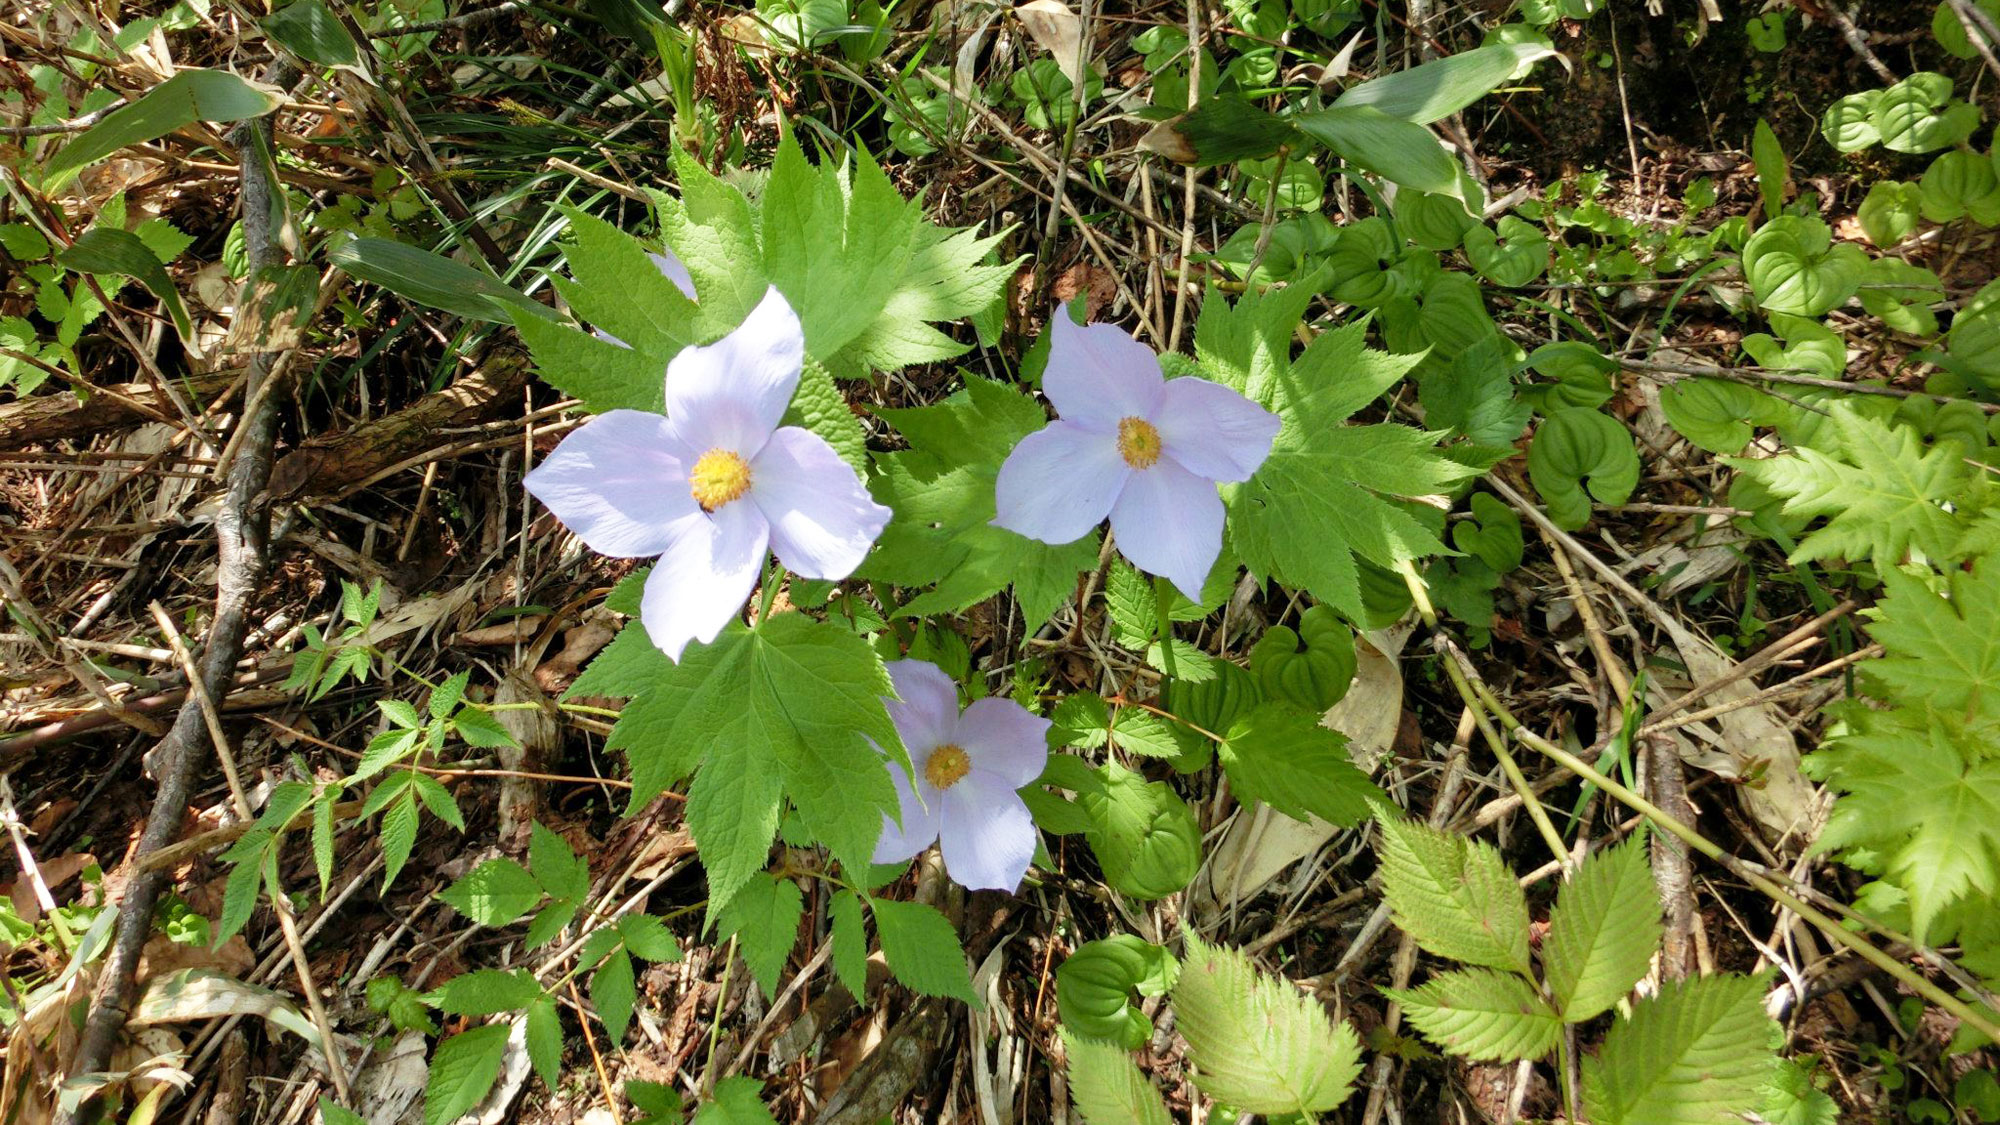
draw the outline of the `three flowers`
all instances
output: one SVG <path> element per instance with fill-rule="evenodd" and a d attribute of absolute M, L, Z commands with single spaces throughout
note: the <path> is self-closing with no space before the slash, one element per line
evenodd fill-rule
<path fill-rule="evenodd" d="M 677 662 L 690 641 L 710 642 L 742 610 L 770 554 L 801 578 L 841 580 L 858 568 L 893 513 L 873 500 L 857 471 L 811 430 L 780 424 L 801 377 L 806 344 L 798 316 L 774 286 L 737 329 L 712 345 L 685 347 L 666 366 L 664 415 L 625 409 L 607 411 L 573 432 L 525 478 L 526 487 L 593 551 L 613 557 L 659 558 L 645 584 L 640 617 L 653 643 Z M 1221 548 L 1224 513 L 1216 484 L 1247 480 L 1265 460 L 1281 425 L 1278 418 L 1230 388 L 1198 378 L 1165 379 L 1155 353 L 1110 324 L 1077 325 L 1058 313 L 1042 387 L 1060 417 L 1016 445 L 998 472 L 995 524 L 1051 545 L 1072 542 L 1109 517 L 1116 545 L 1136 567 L 1164 577 L 1195 602 Z M 1016 790 L 1034 780 L 1044 764 L 1046 723 L 1013 703 L 982 699 L 959 716 L 950 679 L 930 665 L 903 660 L 889 666 L 899 700 L 887 702 L 917 772 L 914 782 L 892 769 L 903 808 L 900 826 L 886 818 L 877 860 L 907 859 L 941 837 L 948 870 L 964 885 L 1013 889 L 1031 859 L 1035 832 Z M 671 257 L 658 257 L 660 270 L 687 290 L 685 271 Z"/>

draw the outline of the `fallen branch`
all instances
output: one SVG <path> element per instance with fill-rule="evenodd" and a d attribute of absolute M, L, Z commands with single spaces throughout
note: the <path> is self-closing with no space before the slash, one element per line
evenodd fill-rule
<path fill-rule="evenodd" d="M 70 394 L 40 395 L 0 406 L 0 447 L 9 449 L 61 440 L 89 438 L 110 430 L 147 421 L 180 422 L 166 396 L 150 383 L 129 383 L 95 389 L 85 402 Z M 243 372 L 235 369 L 223 369 L 180 380 L 180 387 L 190 398 L 203 399 L 225 392 Z"/>
<path fill-rule="evenodd" d="M 210 699 L 226 696 L 249 625 L 252 600 L 267 565 L 268 485 L 280 394 L 259 393 L 282 353 L 260 352 L 249 357 L 244 401 L 254 404 L 239 423 L 238 454 L 229 464 L 222 502 L 215 518 L 218 552 L 216 613 L 206 639 L 200 671 Z M 69 1077 L 74 1080 L 106 1070 L 135 996 L 137 962 L 151 931 L 153 910 L 169 876 L 163 869 L 142 869 L 132 873 L 119 906 L 117 935 L 103 966 Z M 150 756 L 160 783 L 136 852 L 141 858 L 173 842 L 203 762 L 208 739 L 203 709 L 193 697 L 182 703 L 173 726 Z M 272 123 L 267 115 L 241 125 L 231 134 L 240 158 L 242 220 L 251 284 L 263 269 L 281 262 L 282 250 L 273 239 L 281 212 L 271 171 Z M 59 1119 L 67 1124 L 100 1120 L 102 1097 L 92 1096 Z M 276 85 L 289 85 L 297 73 L 281 62 L 265 77 Z M 246 283 L 243 299 L 253 291 Z"/>

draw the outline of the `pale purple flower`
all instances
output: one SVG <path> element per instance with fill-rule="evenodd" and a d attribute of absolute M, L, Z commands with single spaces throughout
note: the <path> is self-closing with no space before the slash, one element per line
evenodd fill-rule
<path fill-rule="evenodd" d="M 640 618 L 654 644 L 676 661 L 690 640 L 711 641 L 745 604 L 768 552 L 801 578 L 843 579 L 858 566 L 892 513 L 873 501 L 856 472 L 820 437 L 804 429 L 778 425 L 800 380 L 804 350 L 801 324 L 783 296 L 772 287 L 740 326 L 714 345 L 685 347 L 666 367 L 666 416 L 629 409 L 608 410 L 568 436 L 525 480 L 526 487 L 595 552 L 616 557 L 660 556 L 644 587 Z"/>
<path fill-rule="evenodd" d="M 659 253 L 647 252 L 647 256 L 653 263 L 660 274 L 670 281 L 691 301 L 696 299 L 696 291 L 688 267 L 668 248 Z M 629 349 L 630 345 L 600 328 L 593 328 L 594 335 L 611 344 Z"/>
<path fill-rule="evenodd" d="M 1018 887 L 1035 853 L 1038 833 L 1018 790 L 1039 778 L 1047 762 L 1046 734 L 1051 724 L 1009 699 L 977 699 L 961 713 L 954 683 L 937 667 L 921 660 L 901 660 L 886 665 L 899 700 L 883 700 L 914 768 L 914 785 L 896 765 L 888 767 L 900 801 L 900 826 L 886 815 L 873 858 L 876 863 L 905 862 L 940 840 L 947 874 L 967 888 L 1012 891 Z"/>
<path fill-rule="evenodd" d="M 1266 459 L 1281 425 L 1280 419 L 1229 387 L 1194 377 L 1165 380 L 1156 354 L 1112 324 L 1077 326 L 1061 311 L 1055 316 L 1043 390 L 1060 419 L 1022 440 L 1008 456 L 998 475 L 996 525 L 1052 545 L 1075 541 L 1108 516 L 1119 551 L 1139 569 L 1168 578 L 1188 599 L 1199 602 L 1203 584 L 1220 551 L 1225 514 L 1216 483 L 1247 481 Z"/>

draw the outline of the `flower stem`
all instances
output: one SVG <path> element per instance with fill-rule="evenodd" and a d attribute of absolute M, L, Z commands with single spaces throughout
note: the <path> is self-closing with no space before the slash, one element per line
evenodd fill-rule
<path fill-rule="evenodd" d="M 784 583 L 786 576 L 786 569 L 774 560 L 766 572 L 760 593 L 759 609 L 753 628 L 761 628 L 768 619 L 775 600 Z"/>

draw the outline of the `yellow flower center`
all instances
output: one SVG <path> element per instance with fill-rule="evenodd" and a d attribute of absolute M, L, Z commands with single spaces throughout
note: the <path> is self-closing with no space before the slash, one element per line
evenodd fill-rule
<path fill-rule="evenodd" d="M 1134 416 L 1122 419 L 1119 424 L 1118 449 L 1127 464 L 1134 469 L 1148 469 L 1159 460 L 1162 450 L 1161 439 L 1157 428 L 1144 419 Z"/>
<path fill-rule="evenodd" d="M 969 757 L 961 747 L 953 744 L 946 744 L 938 747 L 933 751 L 924 768 L 925 779 L 935 788 L 941 791 L 948 789 L 966 776 L 970 769 Z"/>
<path fill-rule="evenodd" d="M 751 470 L 749 464 L 737 453 L 716 447 L 704 453 L 696 461 L 689 475 L 690 493 L 704 511 L 713 512 L 722 506 L 743 496 L 751 485 Z"/>

